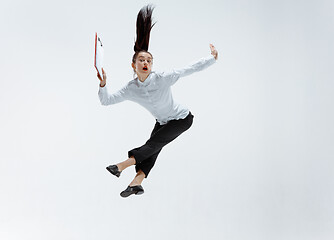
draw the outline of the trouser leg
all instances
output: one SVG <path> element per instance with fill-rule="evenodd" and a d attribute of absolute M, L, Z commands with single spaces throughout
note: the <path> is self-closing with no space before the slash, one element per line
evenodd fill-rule
<path fill-rule="evenodd" d="M 149 170 L 138 168 L 135 169 L 141 169 L 146 174 L 153 167 L 157 157 L 163 147 L 172 141 L 180 135 L 185 131 L 191 127 L 193 120 L 193 116 L 190 112 L 189 115 L 185 119 L 173 120 L 170 121 L 164 125 L 157 123 L 153 131 L 149 140 L 142 146 L 129 151 L 129 157 L 133 156 L 136 160 L 136 166 L 147 166 Z M 146 163 L 144 162 L 149 161 Z"/>
<path fill-rule="evenodd" d="M 136 164 L 135 168 L 137 173 L 140 169 L 141 170 L 145 173 L 145 178 L 147 178 L 151 170 L 155 164 L 157 158 L 160 152 L 160 151 L 157 153 L 156 153 L 150 157 L 140 163 Z"/>
<path fill-rule="evenodd" d="M 145 177 L 146 179 L 150 171 L 153 167 L 159 154 L 161 150 L 160 151 L 154 154 L 148 158 L 146 160 L 139 163 L 136 163 L 135 170 L 136 168 L 136 172 L 140 172 L 138 171 L 141 170 L 145 173 Z M 163 127 L 163 125 L 160 125 L 157 121 L 153 129 L 150 138 L 152 138 L 152 137 L 157 131 Z M 137 148 L 133 150 L 140 149 L 138 148 Z M 129 155 L 130 157 L 130 154 Z"/>

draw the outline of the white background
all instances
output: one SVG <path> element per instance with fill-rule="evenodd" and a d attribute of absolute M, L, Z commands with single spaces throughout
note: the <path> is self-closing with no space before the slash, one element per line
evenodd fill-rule
<path fill-rule="evenodd" d="M 97 96 L 98 82 L 93 64 L 95 31 L 100 34 L 104 44 L 108 87 L 111 92 L 120 88 L 133 78 L 131 61 L 135 36 L 135 23 L 137 12 L 147 1 L 75 1 L 71 0 L 47 1 L 2 0 L 0 4 L 0 115 L 0 239 L 7 240 L 91 240 L 122 239 L 168 240 L 172 239 L 287 240 L 328 240 L 334 238 L 334 126 L 333 100 L 334 8 L 333 1 L 318 0 L 192 1 L 179 0 L 153 1 L 156 6 L 154 17 L 157 22 L 152 31 L 150 49 L 154 57 L 154 70 L 169 70 L 175 67 L 181 67 L 210 54 L 209 43 L 213 43 L 219 51 L 219 61 L 210 68 L 180 80 L 173 88 L 175 100 L 190 108 L 195 117 L 192 128 L 163 149 L 150 176 L 143 183 L 145 194 L 124 199 L 119 196 L 135 175 L 134 168 L 126 170 L 119 180 L 105 171 L 106 166 L 126 159 L 128 150 L 141 145 L 146 141 L 155 122 L 150 113 L 135 103 L 125 102 L 109 107 L 101 106 Z"/>

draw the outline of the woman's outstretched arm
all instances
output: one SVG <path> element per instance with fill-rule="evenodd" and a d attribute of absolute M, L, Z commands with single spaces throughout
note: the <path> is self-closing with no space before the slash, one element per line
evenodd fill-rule
<path fill-rule="evenodd" d="M 210 44 L 211 54 L 212 56 L 207 57 L 199 60 L 198 61 L 183 68 L 177 69 L 172 70 L 174 71 L 169 72 L 165 72 L 161 73 L 161 75 L 165 80 L 166 84 L 173 85 L 180 77 L 184 77 L 189 75 L 195 72 L 198 72 L 203 70 L 215 63 L 218 57 L 218 52 L 212 44 Z"/>

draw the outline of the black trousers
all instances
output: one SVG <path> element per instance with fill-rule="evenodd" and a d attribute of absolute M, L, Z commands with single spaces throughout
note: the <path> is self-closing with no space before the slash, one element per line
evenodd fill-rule
<path fill-rule="evenodd" d="M 142 170 L 145 174 L 146 178 L 153 167 L 159 154 L 163 147 L 175 139 L 184 132 L 190 128 L 193 122 L 193 116 L 190 112 L 185 119 L 172 120 L 163 125 L 162 125 L 157 122 L 156 123 L 149 139 L 143 146 L 133 149 L 128 152 L 128 157 L 134 157 L 136 161 L 136 172 Z"/>

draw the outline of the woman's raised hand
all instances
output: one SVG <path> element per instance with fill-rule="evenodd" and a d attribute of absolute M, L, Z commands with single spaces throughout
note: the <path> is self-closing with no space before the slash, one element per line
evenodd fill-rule
<path fill-rule="evenodd" d="M 97 77 L 99 78 L 100 82 L 100 87 L 104 87 L 106 85 L 106 81 L 107 77 L 105 72 L 103 68 L 102 67 L 103 80 L 101 77 L 99 73 L 97 73 Z"/>
<path fill-rule="evenodd" d="M 213 45 L 214 44 L 210 44 L 210 47 L 211 53 L 214 57 L 217 61 L 218 56 L 218 52 Z"/>

